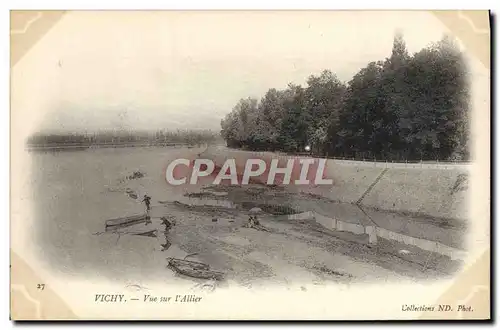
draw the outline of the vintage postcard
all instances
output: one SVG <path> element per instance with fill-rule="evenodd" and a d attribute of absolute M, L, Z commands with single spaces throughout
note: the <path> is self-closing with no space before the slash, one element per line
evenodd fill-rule
<path fill-rule="evenodd" d="M 16 320 L 358 320 L 490 319 L 490 12 L 480 11 L 11 11 L 11 220 L 11 319 Z"/>

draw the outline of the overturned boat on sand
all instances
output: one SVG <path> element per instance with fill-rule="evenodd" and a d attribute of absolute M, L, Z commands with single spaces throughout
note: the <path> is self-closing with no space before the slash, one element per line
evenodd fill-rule
<path fill-rule="evenodd" d="M 133 235 L 141 236 L 152 237 L 157 237 L 157 233 L 158 231 L 159 230 L 156 229 L 152 230 L 144 232 L 137 233 L 133 233 Z"/>
<path fill-rule="evenodd" d="M 221 281 L 224 277 L 224 273 L 218 271 L 210 270 L 210 265 L 199 262 L 182 259 L 172 258 L 167 258 L 168 263 L 167 267 L 177 273 L 186 276 L 203 279 L 208 279 Z"/>

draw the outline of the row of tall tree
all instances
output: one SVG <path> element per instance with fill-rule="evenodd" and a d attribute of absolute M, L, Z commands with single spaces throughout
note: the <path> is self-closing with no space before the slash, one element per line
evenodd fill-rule
<path fill-rule="evenodd" d="M 270 89 L 260 100 L 253 98 L 241 99 L 221 122 L 221 134 L 229 147 L 257 150 L 278 150 L 288 152 L 302 152 L 306 146 L 310 146 L 314 154 L 325 156 L 368 158 L 391 160 L 467 160 L 469 156 L 468 148 L 469 116 L 469 80 L 464 56 L 454 40 L 448 36 L 412 55 L 408 53 L 403 37 L 398 33 L 394 38 L 392 53 L 383 61 L 372 62 L 362 69 L 347 83 L 341 82 L 334 73 L 326 69 L 318 76 L 310 76 L 305 87 L 290 83 L 285 90 Z"/>

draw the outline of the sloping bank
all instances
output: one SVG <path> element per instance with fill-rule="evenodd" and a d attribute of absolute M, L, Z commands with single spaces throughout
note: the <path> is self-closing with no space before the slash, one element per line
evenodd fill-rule
<path fill-rule="evenodd" d="M 468 215 L 468 165 L 404 164 L 364 162 L 336 160 L 326 160 L 325 176 L 333 181 L 332 186 L 296 186 L 290 189 L 298 189 L 307 193 L 319 196 L 333 202 L 358 205 L 365 211 L 353 213 L 354 219 L 347 219 L 347 222 L 356 223 L 364 227 L 372 225 L 378 227 L 379 236 L 388 236 L 387 231 L 409 236 L 419 240 L 427 240 L 454 247 L 463 248 L 462 244 L 453 244 L 447 239 L 458 231 L 464 233 Z M 289 159 L 293 157 L 266 152 L 252 152 L 230 149 L 223 147 L 210 147 L 200 157 L 211 159 L 220 167 L 229 158 L 235 159 L 238 171 L 243 169 L 247 159 L 254 158 L 264 159 L 268 165 L 271 158 Z M 316 218 L 327 217 L 341 221 L 346 220 L 332 215 L 335 211 L 320 210 L 315 207 L 309 210 L 315 212 Z M 268 177 L 264 175 L 256 179 L 261 181 Z M 386 214 L 395 214 L 399 216 L 386 216 Z"/>
<path fill-rule="evenodd" d="M 454 165 L 382 163 L 334 160 L 328 159 L 325 171 L 325 176 L 332 179 L 334 184 L 326 186 L 305 186 L 300 189 L 307 192 L 319 195 L 334 201 L 355 204 L 384 211 L 390 211 L 447 219 L 452 219 L 464 221 L 468 220 L 468 165 Z M 210 147 L 202 153 L 200 157 L 212 159 L 218 166 L 222 166 L 226 159 L 235 158 L 238 171 L 243 169 L 247 159 L 256 158 L 269 160 L 274 157 L 290 160 L 291 156 L 284 156 L 268 152 L 252 152 L 230 149 L 222 147 Z"/>
<path fill-rule="evenodd" d="M 348 222 L 335 218 L 329 217 L 313 211 L 308 211 L 303 213 L 291 215 L 288 216 L 289 219 L 302 220 L 312 219 L 329 229 L 335 231 L 342 231 L 352 233 L 358 235 L 368 235 L 368 244 L 377 244 L 378 240 L 381 238 L 416 247 L 422 250 L 437 253 L 448 257 L 453 260 L 465 259 L 468 255 L 464 250 L 458 249 L 442 243 L 438 240 L 426 239 L 412 236 L 399 232 L 392 231 L 385 228 L 374 225 L 365 225 L 357 223 Z"/>

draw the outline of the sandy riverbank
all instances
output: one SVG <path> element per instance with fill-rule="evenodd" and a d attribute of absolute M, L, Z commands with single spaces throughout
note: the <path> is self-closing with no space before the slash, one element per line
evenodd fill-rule
<path fill-rule="evenodd" d="M 254 198 L 253 203 L 240 199 L 240 204 L 235 198 L 236 194 L 231 194 L 232 200 L 227 203 L 213 203 L 211 198 L 204 201 L 197 197 L 178 197 L 183 202 L 161 201 L 152 209 L 153 224 L 144 226 L 141 230 L 158 229 L 160 239 L 157 244 L 162 247 L 164 257 L 184 258 L 189 255 L 191 259 L 209 264 L 211 268 L 226 273 L 226 282 L 249 287 L 273 284 L 288 285 L 339 283 L 361 283 L 409 281 L 442 278 L 450 275 L 460 268 L 460 262 L 451 260 L 446 257 L 392 241 L 382 240 L 375 246 L 369 245 L 367 236 L 332 231 L 311 220 L 291 220 L 280 214 L 280 206 L 268 207 L 258 218 L 267 231 L 245 228 L 248 218 L 249 209 L 257 205 L 263 206 L 272 204 Z M 158 218 L 165 215 L 176 224 L 166 232 Z M 219 195 L 218 201 L 228 201 L 227 195 Z M 292 208 L 283 203 L 281 209 L 290 212 Z M 271 188 L 255 187 L 254 191 Z M 203 190 L 205 197 L 208 190 Z M 204 195 L 199 193 L 190 196 Z"/>

